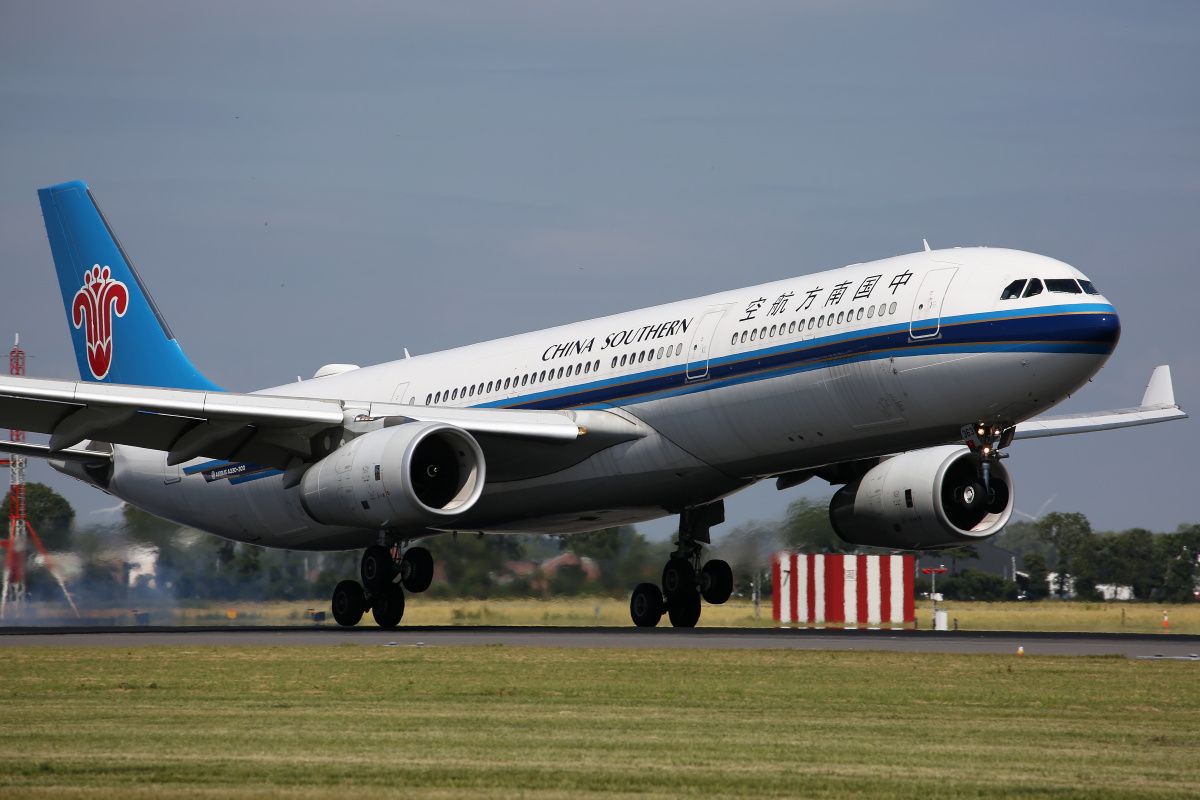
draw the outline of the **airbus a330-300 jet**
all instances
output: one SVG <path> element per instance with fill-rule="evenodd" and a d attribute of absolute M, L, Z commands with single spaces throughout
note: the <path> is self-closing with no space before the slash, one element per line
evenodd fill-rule
<path fill-rule="evenodd" d="M 1013 513 L 1015 492 L 1002 458 L 1014 440 L 1145 424 L 1187 417 L 1175 403 L 1168 366 L 1155 369 L 1139 407 L 1090 414 L 1044 416 L 1101 370 L 1117 345 L 1121 327 L 1114 307 L 1079 270 L 1052 258 L 1004 248 L 935 249 L 807 275 L 362 368 L 342 363 L 323 367 L 313 378 L 248 394 L 228 393 L 208 380 L 184 353 L 87 186 L 78 180 L 38 191 L 82 381 L 0 377 L 0 426 L 49 434 L 49 444 L 0 444 L 0 450 L 49 459 L 54 468 L 158 516 L 236 541 L 296 550 L 364 550 L 359 580 L 342 580 L 332 598 L 333 616 L 342 625 L 356 625 L 368 609 L 383 628 L 400 623 L 406 592 L 423 592 L 433 579 L 433 560 L 421 540 L 447 532 L 572 534 L 679 514 L 678 540 L 658 585 L 643 582 L 631 594 L 631 616 L 637 625 L 695 626 L 704 602 L 723 604 L 734 586 L 729 564 L 702 556 L 712 526 L 724 521 L 723 498 L 766 478 L 783 490 L 816 476 L 838 486 L 828 512 L 837 535 L 850 544 L 906 550 L 956 547 L 997 534 Z"/>

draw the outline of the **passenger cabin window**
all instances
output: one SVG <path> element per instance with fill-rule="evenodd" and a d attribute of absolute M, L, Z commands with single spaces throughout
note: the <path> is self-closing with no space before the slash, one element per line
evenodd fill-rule
<path fill-rule="evenodd" d="M 1074 279 L 1047 279 L 1045 282 L 1046 289 L 1050 292 L 1059 293 L 1067 293 L 1078 294 L 1083 292 Z"/>
<path fill-rule="evenodd" d="M 1006 300 L 1019 298 L 1026 283 L 1026 279 L 1018 279 L 1009 284 L 1002 292 L 1001 300 Z"/>
<path fill-rule="evenodd" d="M 1079 283 L 1085 293 L 1093 295 L 1099 295 L 1100 293 L 1091 281 L 1080 279 Z"/>
<path fill-rule="evenodd" d="M 1031 280 L 1022 296 L 1025 298 L 1031 297 L 1040 294 L 1043 290 L 1043 286 L 1041 281 L 1035 278 Z"/>

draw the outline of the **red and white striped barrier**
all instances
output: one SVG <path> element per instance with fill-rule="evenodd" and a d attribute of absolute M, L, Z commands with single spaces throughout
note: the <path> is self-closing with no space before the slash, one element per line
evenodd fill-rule
<path fill-rule="evenodd" d="M 781 622 L 799 622 L 811 624 L 841 623 L 848 627 L 860 625 L 892 627 L 915 621 L 913 590 L 915 556 L 829 555 L 778 553 L 772 557 L 774 620 Z"/>

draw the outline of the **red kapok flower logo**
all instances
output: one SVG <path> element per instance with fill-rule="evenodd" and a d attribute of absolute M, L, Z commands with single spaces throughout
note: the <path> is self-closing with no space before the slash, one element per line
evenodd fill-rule
<path fill-rule="evenodd" d="M 102 268 L 97 264 L 85 274 L 85 282 L 74 297 L 72 305 L 72 318 L 75 328 L 85 327 L 88 366 L 96 380 L 104 379 L 110 369 L 112 357 L 112 313 L 121 318 L 128 308 L 129 295 L 126 285 L 111 278 L 111 269 L 107 266 Z"/>

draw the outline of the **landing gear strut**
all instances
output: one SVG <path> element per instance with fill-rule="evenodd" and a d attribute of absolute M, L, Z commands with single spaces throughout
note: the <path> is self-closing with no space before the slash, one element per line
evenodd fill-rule
<path fill-rule="evenodd" d="M 336 587 L 332 599 L 333 616 L 339 625 L 349 627 L 357 625 L 367 610 L 371 610 L 375 622 L 382 628 L 394 628 L 402 620 L 405 604 L 404 590 L 416 593 L 425 591 L 432 581 L 434 565 L 431 554 L 424 547 L 409 547 L 398 560 L 394 549 L 383 544 L 376 544 L 366 548 L 360 566 L 361 584 L 352 580 L 341 581 Z"/>
<path fill-rule="evenodd" d="M 731 568 L 723 560 L 710 560 L 701 567 L 701 545 L 710 543 L 709 528 L 724 521 L 723 501 L 684 510 L 680 517 L 679 539 L 662 575 L 662 589 L 646 582 L 637 586 L 631 598 L 630 608 L 632 621 L 639 627 L 655 627 L 665 612 L 674 627 L 695 627 L 701 615 L 701 597 L 711 604 L 721 604 L 727 601 L 732 593 L 733 581 Z"/>
<path fill-rule="evenodd" d="M 980 423 L 962 426 L 961 433 L 965 445 L 980 456 L 977 480 L 967 481 L 955 488 L 952 499 L 964 509 L 970 511 L 986 507 L 988 511 L 1004 509 L 1009 499 L 1007 487 L 1002 483 L 993 484 L 991 477 L 992 465 L 1007 457 L 1001 450 L 1011 444 L 1015 434 L 1015 425 Z"/>

